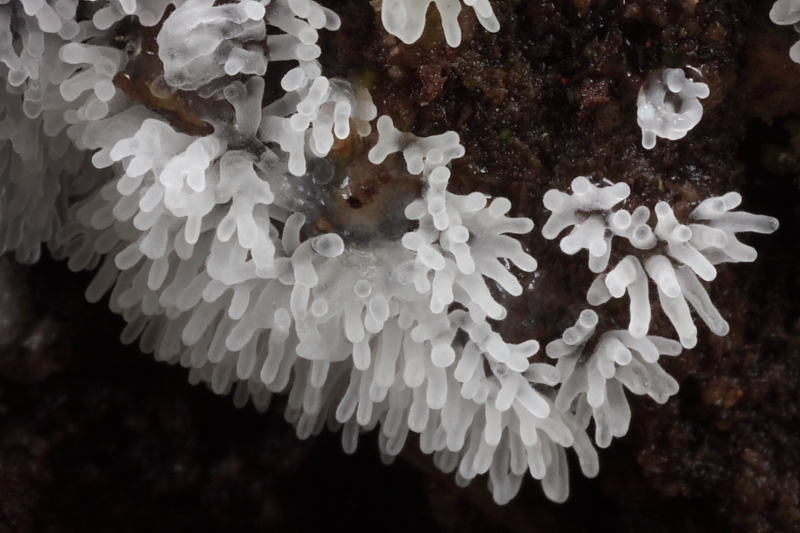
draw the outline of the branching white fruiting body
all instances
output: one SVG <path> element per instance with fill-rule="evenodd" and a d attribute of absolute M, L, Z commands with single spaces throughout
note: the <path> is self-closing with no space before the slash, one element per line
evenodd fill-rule
<path fill-rule="evenodd" d="M 642 144 L 644 148 L 651 149 L 655 146 L 657 137 L 675 140 L 685 137 L 688 131 L 695 127 L 702 118 L 703 110 L 699 98 L 706 98 L 710 94 L 708 85 L 688 79 L 682 69 L 664 69 L 651 73 L 640 89 L 637 101 L 637 121 L 642 130 Z"/>
<path fill-rule="evenodd" d="M 443 30 L 447 44 L 452 47 L 458 47 L 461 42 L 461 30 L 458 20 L 458 16 L 461 11 L 461 5 L 459 1 L 437 0 L 385 0 L 381 7 L 381 15 L 383 24 L 387 32 L 396 36 L 405 43 L 409 44 L 417 41 L 421 36 L 425 27 L 427 11 L 431 3 L 435 4 L 440 16 Z M 501 28 L 488 0 L 464 0 L 465 4 L 472 7 L 479 22 L 485 29 L 491 32 L 496 32 Z"/>
<path fill-rule="evenodd" d="M 540 349 L 537 340 L 509 345 L 488 321 L 507 317 L 498 293 L 519 297 L 524 290 L 510 266 L 529 273 L 538 266 L 516 238 L 533 230 L 531 219 L 508 217 L 513 203 L 476 192 L 463 196 L 448 192 L 451 162 L 465 154 L 455 131 L 423 138 L 396 129 L 388 116 L 379 117 L 368 91 L 322 74 L 317 32 L 339 28 L 339 16 L 311 0 L 243 0 L 218 6 L 211 0 L 98 0 L 86 3 L 81 22 L 76 21 L 77 0 L 0 1 L 0 115 L 0 248 L 13 251 L 21 261 L 35 262 L 43 242 L 73 270 L 99 268 L 85 295 L 94 302 L 110 291 L 110 307 L 128 322 L 121 338 L 161 360 L 188 368 L 191 383 L 205 382 L 219 395 L 233 391 L 235 405 L 266 409 L 273 393 L 288 393 L 286 416 L 302 439 L 328 428 L 341 431 L 344 450 L 353 452 L 360 433 L 380 426 L 380 449 L 388 461 L 399 453 L 410 431 L 419 434 L 421 449 L 462 485 L 487 472 L 495 500 L 503 504 L 515 495 L 526 472 L 539 479 L 548 498 L 562 502 L 568 495 L 567 447 L 575 451 L 585 476 L 598 474 L 598 457 L 585 430 L 594 419 L 596 443 L 602 447 L 627 430 L 630 412 L 622 387 L 664 402 L 678 386 L 658 365 L 660 355 L 678 355 L 680 343 L 650 335 L 649 279 L 654 281 L 663 308 L 687 349 L 697 342 L 689 304 L 716 335 L 729 329 L 700 282 L 714 279 L 718 263 L 755 260 L 755 251 L 737 240 L 739 231 L 773 232 L 776 219 L 732 211 L 742 200 L 735 192 L 700 203 L 683 226 L 666 203 L 656 204 L 657 225 L 649 227 L 649 208 L 619 209 L 631 191 L 624 183 L 599 188 L 580 176 L 573 181 L 573 195 L 551 190 L 543 200 L 552 213 L 542 232 L 550 240 L 572 227 L 559 244 L 567 255 L 588 249 L 590 270 L 598 274 L 586 297 L 593 306 L 628 293 L 631 309 L 629 329 L 597 332 L 599 316 L 590 310 L 545 349 L 557 366 L 529 360 Z M 312 222 L 321 215 L 320 196 L 336 170 L 326 158 L 337 140 L 369 135 L 375 122 L 378 137 L 363 164 L 378 166 L 392 153 L 402 153 L 406 177 L 415 176 L 424 189 L 396 217 L 411 228 L 398 238 L 382 236 L 367 243 L 346 242 L 338 233 L 319 233 Z M 213 125 L 214 134 L 193 137 L 129 97 L 112 82 L 142 52 L 133 40 L 120 49 L 109 46 L 117 23 L 130 16 L 144 26 L 156 26 L 173 5 L 156 38 L 165 74 L 155 87 L 170 97 L 183 90 L 225 112 L 199 117 Z M 384 1 L 382 12 L 387 29 L 409 43 L 420 36 L 429 0 Z M 459 4 L 436 1 L 449 45 L 460 43 Z M 265 74 L 276 60 L 292 63 L 279 82 L 283 92 L 265 103 Z M 500 28 L 487 0 L 467 1 L 488 31 Z M 635 251 L 608 269 L 615 237 L 627 239 Z"/>
<path fill-rule="evenodd" d="M 731 211 L 741 203 L 741 196 L 735 192 L 700 203 L 688 218 L 695 222 L 687 226 L 679 223 L 669 205 L 661 201 L 655 207 L 657 222 L 653 230 L 648 226 L 649 210 L 641 205 L 632 215 L 623 209 L 614 210 L 613 206 L 627 198 L 630 188 L 618 184 L 602 188 L 594 186 L 583 176 L 572 181 L 573 194 L 569 195 L 553 190 L 545 194 L 545 206 L 553 212 L 543 230 L 545 238 L 554 238 L 565 228 L 573 226 L 571 233 L 561 241 L 562 250 L 574 253 L 583 248 L 589 249 L 591 269 L 599 274 L 587 293 L 587 301 L 595 306 L 628 293 L 631 317 L 628 331 L 633 338 L 641 339 L 648 333 L 650 320 L 649 278 L 654 281 L 662 308 L 674 326 L 685 348 L 693 348 L 697 342 L 697 332 L 689 308 L 689 303 L 713 333 L 722 336 L 727 335 L 729 328 L 697 277 L 709 282 L 716 277 L 715 264 L 756 260 L 756 250 L 739 242 L 735 234 L 742 232 L 773 233 L 778 227 L 778 221 L 771 217 Z M 607 273 L 601 273 L 607 268 L 612 236 L 620 236 L 628 240 L 633 247 L 642 251 L 641 255 L 628 255 Z"/>
<path fill-rule="evenodd" d="M 584 349 L 595 330 L 599 318 L 593 310 L 584 310 L 575 325 L 565 331 L 561 339 L 549 343 L 546 348 L 547 355 L 558 360 L 557 369 L 561 376 L 562 383 L 555 401 L 556 408 L 563 410 L 574 409 L 581 427 L 587 427 L 591 417 L 595 425 L 595 442 L 603 449 L 610 444 L 612 437 L 623 437 L 628 431 L 631 412 L 623 391 L 623 387 L 638 395 L 647 394 L 659 403 L 665 403 L 669 397 L 677 393 L 679 384 L 657 364 L 660 355 L 677 356 L 681 351 L 681 345 L 675 341 L 655 336 L 635 338 L 626 330 L 613 330 L 602 334 L 589 355 L 584 356 Z"/>
<path fill-rule="evenodd" d="M 770 18 L 775 24 L 784 25 L 792 25 L 795 30 L 800 32 L 800 1 L 796 0 L 777 0 L 774 4 L 769 14 Z M 800 63 L 800 40 L 790 48 L 790 58 L 796 63 Z"/>

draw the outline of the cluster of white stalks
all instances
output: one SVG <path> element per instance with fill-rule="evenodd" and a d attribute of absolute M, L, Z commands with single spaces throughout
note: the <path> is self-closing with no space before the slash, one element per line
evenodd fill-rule
<path fill-rule="evenodd" d="M 796 32 L 800 32 L 800 1 L 796 0 L 777 0 L 774 4 L 769 14 L 770 18 L 775 24 L 782 25 L 792 25 Z M 789 54 L 792 60 L 796 63 L 800 63 L 800 40 L 790 48 Z"/>
<path fill-rule="evenodd" d="M 592 419 L 598 447 L 626 433 L 631 414 L 622 387 L 664 403 L 679 387 L 658 365 L 660 355 L 675 356 L 698 341 L 689 305 L 716 335 L 725 335 L 729 328 L 702 285 L 716 276 L 716 263 L 755 260 L 755 251 L 737 240 L 739 231 L 773 232 L 775 219 L 732 211 L 742 200 L 735 192 L 700 203 L 683 226 L 666 203 L 657 203 L 654 227 L 646 206 L 631 213 L 618 207 L 630 193 L 624 183 L 599 188 L 582 177 L 574 180 L 572 196 L 552 189 L 543 200 L 552 213 L 542 232 L 550 240 L 571 226 L 560 247 L 568 255 L 587 248 L 590 269 L 599 275 L 586 294 L 593 307 L 628 294 L 631 312 L 628 330 L 602 330 L 597 312 L 588 310 L 545 351 L 557 364 L 531 363 L 539 343 L 508 344 L 489 323 L 507 318 L 496 291 L 520 298 L 524 290 L 508 265 L 530 273 L 538 266 L 514 236 L 532 231 L 531 219 L 508 217 L 512 202 L 474 192 L 463 197 L 447 191 L 451 161 L 465 154 L 456 132 L 424 137 L 397 130 L 389 116 L 379 117 L 368 91 L 322 73 L 318 32 L 338 30 L 339 16 L 311 0 L 246 0 L 218 5 L 210 0 L 43 0 L 0 1 L 0 250 L 14 251 L 21 262 L 36 262 L 43 242 L 73 270 L 100 268 L 85 295 L 94 302 L 110 291 L 110 306 L 128 322 L 121 338 L 164 361 L 188 367 L 191 382 L 206 382 L 218 394 L 233 392 L 235 405 L 266 409 L 273 393 L 288 393 L 286 416 L 302 439 L 327 428 L 341 430 L 344 450 L 353 452 L 360 433 L 379 427 L 381 451 L 388 461 L 400 452 L 410 431 L 419 435 L 421 449 L 462 484 L 486 472 L 497 503 L 510 501 L 527 472 L 540 481 L 548 498 L 561 502 L 568 497 L 567 448 L 575 450 L 585 476 L 595 476 L 600 466 L 587 430 Z M 409 229 L 396 236 L 373 234 L 367 242 L 320 229 L 321 197 L 337 170 L 328 159 L 337 144 L 359 139 L 372 147 L 362 164 L 418 181 L 420 192 L 394 213 Z M 428 1 L 386 0 L 381 13 L 387 30 L 409 43 L 421 36 Z M 652 286 L 680 341 L 649 335 Z M 449 45 L 460 43 L 459 3 L 435 0 Z M 280 81 L 282 93 L 265 102 L 265 78 L 272 62 L 290 63 Z M 500 29 L 487 0 L 467 1 L 486 30 Z M 141 64 L 155 48 L 163 70 L 141 87 Z M 609 268 L 615 236 L 628 241 L 634 251 Z M 695 85 L 672 72 L 663 81 L 675 93 Z M 118 39 L 132 19 L 140 26 L 131 39 Z M 384 167 L 389 157 L 401 158 L 404 165 Z"/>

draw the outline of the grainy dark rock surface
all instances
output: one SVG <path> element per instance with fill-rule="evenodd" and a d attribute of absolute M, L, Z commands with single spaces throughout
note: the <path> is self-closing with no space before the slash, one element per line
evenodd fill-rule
<path fill-rule="evenodd" d="M 769 21 L 770 0 L 493 0 L 501 31 L 489 35 L 466 9 L 462 16 L 464 43 L 453 51 L 432 22 L 421 41 L 409 47 L 382 32 L 376 18 L 380 0 L 326 1 L 343 17 L 342 30 L 326 38 L 324 64 L 328 72 L 370 86 L 381 113 L 390 114 L 399 128 L 425 135 L 457 130 L 468 154 L 453 164 L 452 188 L 460 192 L 476 190 L 512 199 L 514 214 L 531 217 L 540 229 L 547 217 L 540 198 L 548 188 L 566 188 L 576 175 L 626 182 L 633 188 L 628 208 L 665 199 L 684 215 L 701 199 L 733 190 L 742 191 L 745 210 L 779 217 L 782 228 L 774 235 L 745 237 L 760 253 L 755 264 L 722 266 L 709 294 L 732 326 L 730 335 L 718 339 L 700 325 L 699 346 L 664 364 L 681 385 L 681 392 L 662 407 L 647 398 L 631 398 L 633 417 L 630 433 L 600 453 L 601 473 L 595 480 L 584 480 L 573 463 L 570 501 L 562 505 L 550 503 L 530 478 L 509 506 L 495 507 L 481 479 L 462 490 L 411 446 L 391 467 L 380 464 L 374 436 L 365 436 L 353 457 L 342 454 L 337 435 L 325 434 L 302 443 L 282 419 L 280 400 L 266 414 L 234 409 L 229 399 L 187 384 L 184 369 L 167 367 L 117 342 L 123 320 L 82 299 L 90 275 L 73 275 L 52 259 L 24 268 L 7 256 L 0 261 L 0 533 L 189 532 L 294 532 L 311 530 L 486 532 L 800 532 L 800 102 L 800 67 L 789 60 L 788 49 L 800 36 Z M 590 279 L 583 254 L 568 258 L 535 230 L 523 243 L 540 262 L 538 272 L 520 277 L 528 289 L 522 299 L 505 301 L 511 312 L 500 328 L 509 339 L 539 338 L 543 345 L 575 320 Z M 652 69 L 695 66 L 711 88 L 703 120 L 685 139 L 643 150 L 635 118 L 637 89 Z M 626 304 L 606 307 L 605 320 L 625 321 Z M 654 332 L 671 334 L 667 319 L 654 310 Z"/>

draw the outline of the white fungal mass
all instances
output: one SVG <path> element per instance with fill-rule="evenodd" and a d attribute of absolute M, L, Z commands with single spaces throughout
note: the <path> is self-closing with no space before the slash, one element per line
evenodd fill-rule
<path fill-rule="evenodd" d="M 675 140 L 685 137 L 688 131 L 695 127 L 702 118 L 703 108 L 698 99 L 708 97 L 709 93 L 708 85 L 687 79 L 683 69 L 665 69 L 653 72 L 641 87 L 637 101 L 637 121 L 642 130 L 642 144 L 644 148 L 651 149 L 655 146 L 657 137 Z"/>
<path fill-rule="evenodd" d="M 161 360 L 188 368 L 191 383 L 207 382 L 218 394 L 233 392 L 234 404 L 266 409 L 273 393 L 288 393 L 286 416 L 303 439 L 328 427 L 342 432 L 344 451 L 354 451 L 359 433 L 379 427 L 381 453 L 389 460 L 400 452 L 410 431 L 419 434 L 421 449 L 462 484 L 487 471 L 496 502 L 511 500 L 528 470 L 541 483 L 548 498 L 561 502 L 568 496 L 567 448 L 573 448 L 587 477 L 598 473 L 597 454 L 586 432 L 593 419 L 596 444 L 603 447 L 626 432 L 631 414 L 622 388 L 665 402 L 678 386 L 658 365 L 660 355 L 674 356 L 698 342 L 689 304 L 716 335 L 729 329 L 701 282 L 714 279 L 718 263 L 755 260 L 755 250 L 737 241 L 737 232 L 774 232 L 775 219 L 733 211 L 742 200 L 735 192 L 700 203 L 684 226 L 665 202 L 657 203 L 654 227 L 647 206 L 629 212 L 618 207 L 631 192 L 625 183 L 600 188 L 581 176 L 573 181 L 573 194 L 550 190 L 543 201 L 552 213 L 542 232 L 550 240 L 571 226 L 560 247 L 567 255 L 588 249 L 590 270 L 599 275 L 586 294 L 591 306 L 629 295 L 631 315 L 628 330 L 611 329 L 590 309 L 545 350 L 557 365 L 529 361 L 540 347 L 535 340 L 509 345 L 488 322 L 507 317 L 497 291 L 519 298 L 524 290 L 508 265 L 530 273 L 538 265 L 515 237 L 533 230 L 531 219 L 508 217 L 513 203 L 476 192 L 463 196 L 448 192 L 451 162 L 465 154 L 456 132 L 422 138 L 395 128 L 390 116 L 379 117 L 368 90 L 322 74 L 318 32 L 339 29 L 338 15 L 310 0 L 244 0 L 217 5 L 211 0 L 102 0 L 81 3 L 85 18 L 76 19 L 77 0 L 24 0 L 0 4 L 0 153 L 0 247 L 27 263 L 38 260 L 41 242 L 74 270 L 99 268 L 85 295 L 94 302 L 110 291 L 110 307 L 128 322 L 121 337 Z M 384 2 L 386 28 L 411 43 L 419 37 L 429 2 Z M 164 75 L 138 87 L 136 61 L 156 61 L 147 41 L 120 49 L 113 46 L 115 31 L 134 24 L 154 34 Z M 650 335 L 650 280 L 681 342 Z M 372 149 L 344 164 L 329 156 L 338 139 L 369 144 Z M 458 4 L 437 2 L 449 44 L 459 43 Z M 265 78 L 275 62 L 289 63 L 280 80 L 281 94 L 265 98 Z M 497 31 L 497 22 L 486 0 L 469 3 L 486 29 Z M 613 238 L 628 240 L 634 253 L 617 261 Z M 208 111 L 198 118 L 182 107 L 190 90 L 193 108 Z M 198 134 L 190 127 L 210 126 L 214 133 Z"/>
<path fill-rule="evenodd" d="M 781 25 L 792 25 L 796 31 L 800 31 L 800 26 L 797 25 L 800 23 L 800 1 L 796 0 L 777 0 L 774 4 L 769 14 L 771 20 L 775 23 Z M 789 54 L 792 60 L 796 63 L 800 63 L 800 40 L 790 48 Z"/>

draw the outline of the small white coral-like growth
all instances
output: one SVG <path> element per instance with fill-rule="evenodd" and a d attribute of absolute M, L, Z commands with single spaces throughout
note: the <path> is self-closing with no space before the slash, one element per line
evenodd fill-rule
<path fill-rule="evenodd" d="M 35 119 L 44 114 L 44 132 L 51 137 L 65 126 L 64 111 L 67 106 L 63 98 L 56 89 L 80 69 L 65 62 L 60 58 L 60 49 L 69 42 L 82 42 L 93 37 L 93 28 L 89 22 L 76 23 L 73 19 L 77 1 L 67 0 L 54 4 L 60 26 L 40 26 L 40 20 L 31 13 L 41 14 L 55 8 L 43 1 L 13 2 L 0 6 L 0 71 L 7 82 L 7 89 L 16 94 L 23 94 L 22 109 L 27 117 Z M 93 75 L 83 73 L 82 78 L 84 82 Z M 100 88 L 101 93 L 108 89 L 107 85 Z"/>
<path fill-rule="evenodd" d="M 55 8 L 54 3 L 43 0 L 19 0 L 26 15 L 35 19 L 38 30 L 47 33 L 55 33 L 60 31 L 63 23 L 74 15 L 77 4 L 76 0 L 63 2 Z"/>
<path fill-rule="evenodd" d="M 463 156 L 464 148 L 460 143 L 458 135 L 454 132 L 449 132 L 439 135 L 422 138 L 396 129 L 390 117 L 384 115 L 378 119 L 377 124 L 379 139 L 368 155 L 370 162 L 377 164 L 382 163 L 389 154 L 400 151 L 405 159 L 408 172 L 412 174 L 420 174 L 425 170 L 430 171 L 436 167 L 442 167 L 446 165 L 453 159 Z"/>
<path fill-rule="evenodd" d="M 177 89 L 196 90 L 216 79 L 226 75 L 233 76 L 239 73 L 261 75 L 267 71 L 267 61 L 262 50 L 249 50 L 247 46 L 251 41 L 255 47 L 266 40 L 265 10 L 264 5 L 254 0 L 247 0 L 239 3 L 214 6 L 214 0 L 188 0 L 167 18 L 157 36 L 158 54 L 164 66 L 164 76 L 167 84 Z"/>
<path fill-rule="evenodd" d="M 61 47 L 59 55 L 64 64 L 75 65 L 73 74 L 59 86 L 62 98 L 66 101 L 81 104 L 76 110 L 71 109 L 64 114 L 64 119 L 71 124 L 85 123 L 101 119 L 109 113 L 109 103 L 118 93 L 112 81 L 114 77 L 127 63 L 127 57 L 123 51 L 103 46 L 71 42 Z"/>
<path fill-rule="evenodd" d="M 688 226 L 692 232 L 690 243 L 706 257 L 712 265 L 728 262 L 753 262 L 758 257 L 755 249 L 740 242 L 736 237 L 737 232 L 754 232 L 764 234 L 771 234 L 779 228 L 779 221 L 773 217 L 742 212 L 730 212 L 741 204 L 742 198 L 739 193 L 732 192 L 722 196 L 705 200 L 694 209 L 689 218 L 699 222 Z"/>
<path fill-rule="evenodd" d="M 21 0 L 13 1 L 5 0 L 0 7 L 0 62 L 5 63 L 9 69 L 7 80 L 14 86 L 18 86 L 27 79 L 37 79 L 39 75 L 40 62 L 49 56 L 44 49 L 46 41 L 52 37 L 68 40 L 74 39 L 85 30 L 75 19 L 78 0 Z M 12 44 L 16 40 L 16 49 Z M 11 26 L 17 26 L 16 31 Z"/>
<path fill-rule="evenodd" d="M 377 115 L 377 110 L 368 91 L 362 89 L 355 93 L 347 82 L 322 76 L 317 62 L 303 64 L 289 71 L 282 79 L 282 87 L 288 91 L 287 95 L 264 108 L 264 116 L 259 127 L 258 136 L 264 142 L 277 144 L 283 152 L 288 153 L 288 169 L 296 177 L 307 173 L 307 159 L 326 157 L 336 139 L 344 139 L 351 135 L 351 126 L 359 136 L 367 136 L 371 131 L 371 123 Z"/>
<path fill-rule="evenodd" d="M 25 115 L 18 95 L 7 94 L 4 87 L 0 87 L 0 149 L 0 254 L 13 249 L 19 262 L 32 263 L 39 259 L 42 242 L 48 242 L 55 248 L 55 234 L 67 218 L 67 198 L 86 194 L 96 183 L 98 178 L 96 169 L 85 169 L 89 156 L 86 152 L 76 149 L 63 131 L 52 133 L 52 138 L 42 131 L 44 121 L 42 117 L 31 119 Z"/>
<path fill-rule="evenodd" d="M 776 24 L 783 25 L 793 25 L 795 31 L 800 32 L 800 1 L 796 0 L 779 0 L 774 3 L 769 15 L 771 20 Z M 800 40 L 790 48 L 790 57 L 795 63 L 800 63 Z"/>
<path fill-rule="evenodd" d="M 612 239 L 616 236 L 621 236 L 630 240 L 637 248 L 644 249 L 652 248 L 655 240 L 649 227 L 645 223 L 651 214 L 646 207 L 640 207 L 632 214 L 623 209 L 612 211 L 612 207 L 627 198 L 631 191 L 627 184 L 619 183 L 602 189 L 590 183 L 586 177 L 575 177 L 572 183 L 573 194 L 569 195 L 555 189 L 549 190 L 544 197 L 544 206 L 552 212 L 542 230 L 543 236 L 548 239 L 554 239 L 565 229 L 573 225 L 573 230 L 560 241 L 561 250 L 571 256 L 582 249 L 587 249 L 589 253 L 589 266 L 591 271 L 597 273 L 604 271 L 607 267 L 610 256 Z"/>
<path fill-rule="evenodd" d="M 771 217 L 731 211 L 741 203 L 741 195 L 734 193 L 705 200 L 689 216 L 695 222 L 687 226 L 679 223 L 671 207 L 663 201 L 656 205 L 657 224 L 653 230 L 647 224 L 650 213 L 648 208 L 641 206 L 631 215 L 623 209 L 613 210 L 613 206 L 627 198 L 630 188 L 618 184 L 602 188 L 590 184 L 586 178 L 580 177 L 573 181 L 573 196 L 552 190 L 545 195 L 545 206 L 554 211 L 543 228 L 545 238 L 555 238 L 565 227 L 574 226 L 572 232 L 561 241 L 562 250 L 572 254 L 583 248 L 588 248 L 593 272 L 599 273 L 607 269 L 611 237 L 622 236 L 636 249 L 648 251 L 644 263 L 635 255 L 627 255 L 607 273 L 600 273 L 586 295 L 591 305 L 601 305 L 612 297 L 619 298 L 627 292 L 630 302 L 630 321 L 628 331 L 633 338 L 641 339 L 648 333 L 651 318 L 648 276 L 655 282 L 662 308 L 679 334 L 682 345 L 688 349 L 697 344 L 697 330 L 690 314 L 689 303 L 714 334 L 725 336 L 730 328 L 711 301 L 707 292 L 697 277 L 709 282 L 716 277 L 715 263 L 750 261 L 756 258 L 755 250 L 737 240 L 735 233 L 747 231 L 770 234 L 778 228 L 778 221 Z"/>
<path fill-rule="evenodd" d="M 165 66 L 165 82 L 174 89 L 197 90 L 204 96 L 221 94 L 235 108 L 237 121 L 234 130 L 217 123 L 230 137 L 242 140 L 255 136 L 264 143 L 273 143 L 289 155 L 288 168 L 294 176 L 306 174 L 308 159 L 326 157 L 336 139 L 344 139 L 351 135 L 351 125 L 360 136 L 368 135 L 377 112 L 368 92 L 364 90 L 354 92 L 348 82 L 323 76 L 321 66 L 316 60 L 320 53 L 318 29 L 337 30 L 341 22 L 335 13 L 310 0 L 299 1 L 275 0 L 268 2 L 245 0 L 234 4 L 214 5 L 213 0 L 189 0 L 176 9 L 167 19 L 158 35 L 159 55 Z M 287 93 L 262 107 L 263 78 L 268 62 L 293 61 L 298 64 L 281 78 L 281 88 Z M 246 84 L 232 78 L 242 74 L 253 75 Z M 278 28 L 286 33 L 266 34 L 267 26 Z"/>
<path fill-rule="evenodd" d="M 61 254 L 54 236 L 66 220 L 69 199 L 85 194 L 97 184 L 98 172 L 93 168 L 86 169 L 87 154 L 74 146 L 64 131 L 67 126 L 65 111 L 70 105 L 59 92 L 59 86 L 68 82 L 77 68 L 60 60 L 59 50 L 68 42 L 64 39 L 84 40 L 90 35 L 89 23 L 80 26 L 73 20 L 77 3 L 70 0 L 55 3 L 42 1 L 7 2 L 0 6 L 0 75 L 6 82 L 0 90 L 0 199 L 0 251 L 14 250 L 19 261 L 32 262 L 38 259 L 42 242 L 47 242 L 57 256 Z"/>
<path fill-rule="evenodd" d="M 108 0 L 105 5 L 95 12 L 92 19 L 93 25 L 100 30 L 107 30 L 125 17 L 134 16 L 143 26 L 154 26 L 161 21 L 166 10 L 171 5 L 180 5 L 184 0 Z"/>
<path fill-rule="evenodd" d="M 670 397 L 678 392 L 678 383 L 659 366 L 658 360 L 661 355 L 677 356 L 682 350 L 680 343 L 662 337 L 652 336 L 635 338 L 626 330 L 614 330 L 603 333 L 593 346 L 590 353 L 585 353 L 598 322 L 598 315 L 593 310 L 584 310 L 575 324 L 564 332 L 563 337 L 546 345 L 546 355 L 559 360 L 556 367 L 561 377 L 561 386 L 555 401 L 556 408 L 565 411 L 572 409 L 581 427 L 586 428 L 591 417 L 595 424 L 595 443 L 603 449 L 610 444 L 612 437 L 621 437 L 627 433 L 631 414 L 630 408 L 624 394 L 623 387 L 638 395 L 646 394 L 659 403 L 665 403 Z"/>
<path fill-rule="evenodd" d="M 397 131 L 388 117 L 384 116 L 378 120 L 379 140 L 369 154 L 370 161 L 379 165 L 391 152 L 402 151 L 409 173 L 416 174 L 425 171 L 428 187 L 424 198 L 411 203 L 405 210 L 406 218 L 420 222 L 418 229 L 405 235 L 402 240 L 403 245 L 416 253 L 415 259 L 398 266 L 398 276 L 407 283 L 413 283 L 419 292 L 426 292 L 433 288 L 431 309 L 438 313 L 456 301 L 468 308 L 476 321 L 482 321 L 487 316 L 498 319 L 505 317 L 505 310 L 493 299 L 483 278 L 487 277 L 495 280 L 508 292 L 515 296 L 521 294 L 522 288 L 519 283 L 497 259 L 507 258 L 524 271 L 536 270 L 536 261 L 524 251 L 518 241 L 503 234 L 522 234 L 530 232 L 533 226 L 529 218 L 510 219 L 505 216 L 512 204 L 505 198 L 496 198 L 488 208 L 486 197 L 478 192 L 463 197 L 446 192 L 450 171 L 444 165 L 454 158 L 461 157 L 463 150 L 455 133 L 451 132 L 442 135 L 420 138 Z M 454 297 L 453 286 L 459 289 Z"/>
<path fill-rule="evenodd" d="M 425 25 L 429 6 L 433 2 L 439 12 L 446 41 L 452 47 L 457 47 L 461 42 L 461 30 L 458 20 L 458 16 L 461 10 L 461 3 L 457 0 L 384 0 L 381 9 L 382 21 L 386 30 L 401 39 L 404 43 L 409 44 L 416 42 L 422 35 Z M 481 25 L 490 32 L 497 32 L 500 26 L 493 12 L 491 5 L 488 0 L 464 0 L 465 4 L 473 8 L 476 16 Z"/>
<path fill-rule="evenodd" d="M 297 60 L 305 62 L 315 60 L 320 55 L 317 28 L 338 29 L 340 22 L 338 16 L 312 1 L 288 2 L 284 0 L 276 0 L 272 3 L 246 0 L 231 4 L 215 5 L 214 0 L 187 0 L 167 18 L 157 38 L 159 58 L 163 61 L 165 81 L 172 87 L 183 90 L 197 90 L 218 78 L 240 74 L 264 75 L 269 61 Z M 282 28 L 286 33 L 267 36 L 266 25 Z"/>
<path fill-rule="evenodd" d="M 419 229 L 403 236 L 403 245 L 417 254 L 414 260 L 399 267 L 404 279 L 412 281 L 418 290 L 433 286 L 432 308 L 440 311 L 456 301 L 467 307 L 475 320 L 481 321 L 486 316 L 496 319 L 505 318 L 505 311 L 492 297 L 483 277 L 493 279 L 509 294 L 517 296 L 522 293 L 521 285 L 499 260 L 508 259 L 523 271 L 534 271 L 537 265 L 534 259 L 523 251 L 519 241 L 504 234 L 523 234 L 531 231 L 534 224 L 527 218 L 509 219 L 505 216 L 512 206 L 506 198 L 496 198 L 487 209 L 485 196 L 478 192 L 464 197 L 447 193 L 445 189 L 450 172 L 442 166 L 429 174 L 430 187 L 425 199 L 412 202 L 405 211 L 409 219 L 419 221 Z M 453 291 L 454 285 L 462 295 L 456 300 Z M 440 251 L 431 246 L 438 241 Z M 428 281 L 432 270 L 432 281 Z"/>
<path fill-rule="evenodd" d="M 682 138 L 699 123 L 703 114 L 703 108 L 698 98 L 706 98 L 709 94 L 708 85 L 688 79 L 682 69 L 668 69 L 652 72 L 640 89 L 637 101 L 637 121 L 642 130 L 642 144 L 644 148 L 651 149 L 655 146 L 657 137 L 675 140 Z"/>

